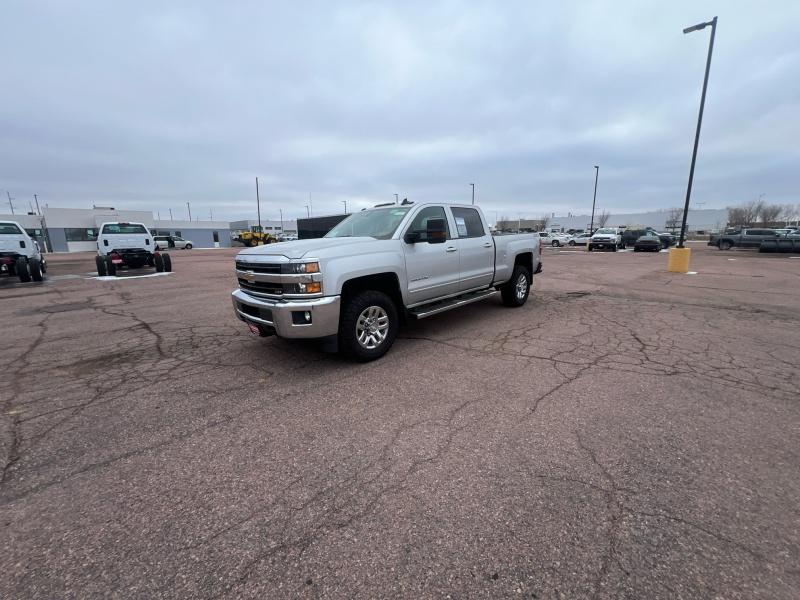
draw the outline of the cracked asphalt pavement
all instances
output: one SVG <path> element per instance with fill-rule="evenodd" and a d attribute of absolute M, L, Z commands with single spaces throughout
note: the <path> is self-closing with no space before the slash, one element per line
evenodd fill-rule
<path fill-rule="evenodd" d="M 23 285 L 0 279 L 0 306 L 5 317 L 0 350 L 3 472 L 0 487 L 0 598 L 308 598 L 441 597 L 790 599 L 800 595 L 800 260 L 745 252 L 722 252 L 696 244 L 692 264 L 696 276 L 666 273 L 666 255 L 547 250 L 532 298 L 522 309 L 507 309 L 494 299 L 405 326 L 391 353 L 373 364 L 351 364 L 308 343 L 253 338 L 231 312 L 233 250 L 173 252 L 173 275 L 111 282 L 84 278 L 93 266 L 91 254 L 51 256 L 49 282 Z"/>

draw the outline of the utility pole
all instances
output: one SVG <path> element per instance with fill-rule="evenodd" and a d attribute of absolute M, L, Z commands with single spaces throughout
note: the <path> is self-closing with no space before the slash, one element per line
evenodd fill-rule
<path fill-rule="evenodd" d="M 258 222 L 259 230 L 261 230 L 260 206 L 259 185 L 258 181 L 258 177 L 255 177 L 256 181 L 257 203 L 257 210 Z"/>
<path fill-rule="evenodd" d="M 468 184 L 472 186 L 472 205 L 476 204 L 475 203 L 475 184 L 473 183 Z"/>
<path fill-rule="evenodd" d="M 309 194 L 309 218 L 312 213 L 313 215 L 313 208 L 312 195 L 310 191 Z"/>
<path fill-rule="evenodd" d="M 347 214 L 347 203 L 345 199 L 344 201 L 340 201 L 344 204 L 344 213 Z"/>
<path fill-rule="evenodd" d="M 7 194 L 9 205 L 11 210 L 11 214 L 13 215 L 15 214 L 13 205 L 12 200 L 14 199 L 16 199 L 11 197 L 9 192 L 7 190 Z"/>
<path fill-rule="evenodd" d="M 187 200 L 187 206 L 189 218 L 190 223 L 192 220 L 190 205 L 190 204 Z"/>
<path fill-rule="evenodd" d="M 171 222 L 173 219 L 172 210 L 171 208 L 169 210 L 170 218 Z"/>
<path fill-rule="evenodd" d="M 280 215 L 281 228 L 281 232 L 283 232 L 284 228 L 283 224 L 283 220 L 282 209 L 279 209 Z"/>
<path fill-rule="evenodd" d="M 41 212 L 39 207 L 38 198 L 37 194 L 34 194 L 34 198 L 35 198 L 37 214 L 41 216 Z"/>
<path fill-rule="evenodd" d="M 305 207 L 307 211 L 307 217 L 310 218 L 310 210 L 309 205 L 305 205 Z"/>

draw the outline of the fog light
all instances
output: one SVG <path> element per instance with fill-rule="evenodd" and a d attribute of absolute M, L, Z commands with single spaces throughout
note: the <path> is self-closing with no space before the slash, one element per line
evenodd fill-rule
<path fill-rule="evenodd" d="M 307 310 L 304 314 L 304 319 L 305 317 L 306 322 L 311 322 L 311 313 L 308 311 Z"/>
<path fill-rule="evenodd" d="M 312 320 L 312 313 L 309 311 L 292 311 L 291 313 L 293 325 L 307 325 L 311 324 Z"/>

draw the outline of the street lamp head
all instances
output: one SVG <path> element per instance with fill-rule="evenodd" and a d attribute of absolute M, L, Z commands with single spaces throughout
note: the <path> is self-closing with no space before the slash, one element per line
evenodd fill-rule
<path fill-rule="evenodd" d="M 711 22 L 705 22 L 683 29 L 683 33 L 686 34 L 696 31 L 704 29 L 707 26 L 711 24 Z"/>
<path fill-rule="evenodd" d="M 594 165 L 595 170 L 596 169 L 599 169 L 599 165 Z"/>

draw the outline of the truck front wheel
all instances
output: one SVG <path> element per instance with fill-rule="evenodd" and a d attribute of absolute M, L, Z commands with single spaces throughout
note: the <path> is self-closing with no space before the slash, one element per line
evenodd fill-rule
<path fill-rule="evenodd" d="M 39 282 L 43 281 L 43 275 L 41 261 L 36 257 L 29 259 L 29 270 L 31 277 L 35 282 Z"/>
<path fill-rule="evenodd" d="M 508 282 L 501 287 L 501 295 L 503 303 L 507 306 L 512 307 L 519 307 L 525 304 L 529 295 L 531 280 L 531 275 L 528 269 L 521 265 L 516 265 L 511 278 Z"/>
<path fill-rule="evenodd" d="M 348 299 L 343 307 L 340 322 L 339 345 L 343 354 L 349 358 L 363 362 L 374 360 L 384 355 L 392 345 L 397 335 L 399 320 L 397 309 L 390 297 L 383 292 L 369 290 L 359 292 Z"/>
<path fill-rule="evenodd" d="M 96 265 L 98 276 L 103 277 L 107 275 L 107 271 L 105 258 L 100 256 L 96 256 Z"/>
<path fill-rule="evenodd" d="M 722 240 L 719 244 L 719 249 L 725 251 L 730 250 L 733 245 L 730 241 L 726 240 Z"/>

